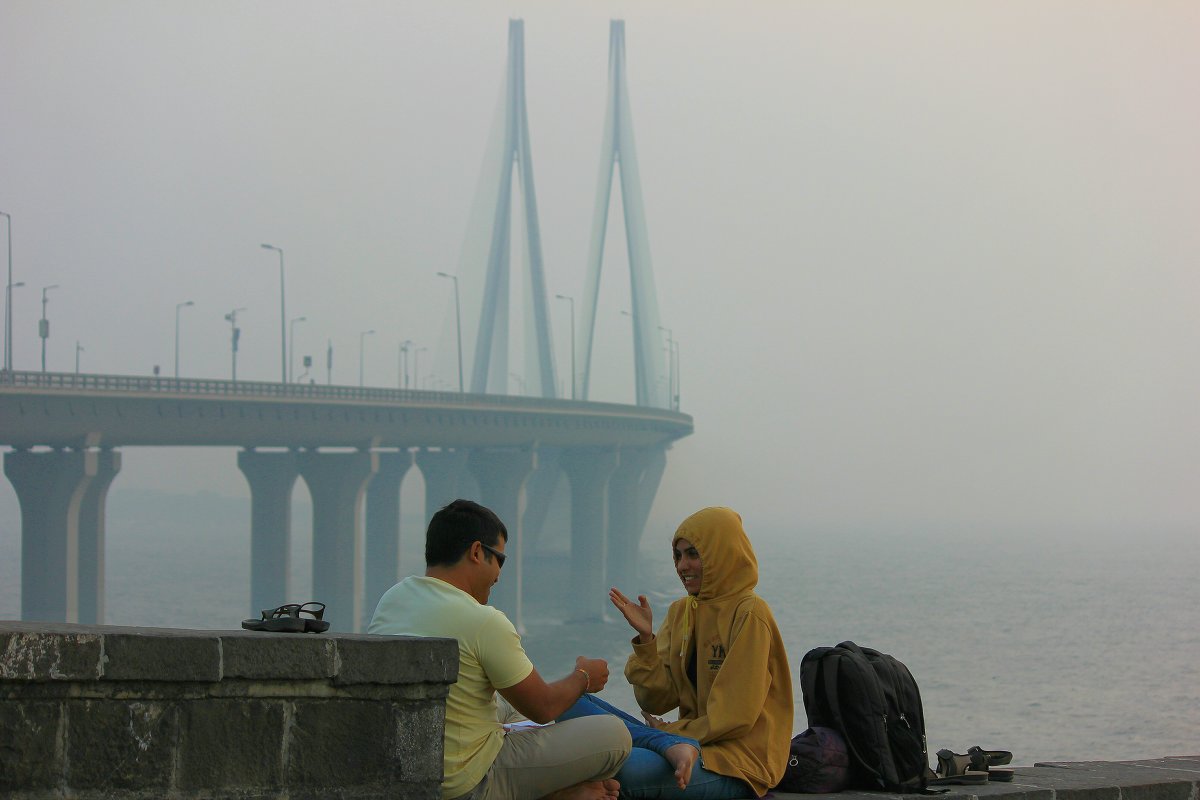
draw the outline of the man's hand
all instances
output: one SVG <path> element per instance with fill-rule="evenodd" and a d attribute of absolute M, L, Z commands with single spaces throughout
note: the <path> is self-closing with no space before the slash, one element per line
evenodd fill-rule
<path fill-rule="evenodd" d="M 521 715 L 539 724 L 546 724 L 557 718 L 577 701 L 584 690 L 579 669 L 588 674 L 588 687 L 586 691 L 599 692 L 609 679 L 608 664 L 602 659 L 592 659 L 580 656 L 576 660 L 576 671 L 552 683 L 546 684 L 536 669 L 516 685 L 497 690 Z"/>
<path fill-rule="evenodd" d="M 637 605 L 615 588 L 610 589 L 609 596 L 612 603 L 621 613 L 638 634 L 641 643 L 646 644 L 653 640 L 653 617 L 652 610 L 645 595 L 639 595 Z"/>
<path fill-rule="evenodd" d="M 576 669 L 586 672 L 589 680 L 586 691 L 592 693 L 600 692 L 607 683 L 609 676 L 609 669 L 607 663 L 604 659 L 592 659 L 580 656 L 576 660 Z"/>

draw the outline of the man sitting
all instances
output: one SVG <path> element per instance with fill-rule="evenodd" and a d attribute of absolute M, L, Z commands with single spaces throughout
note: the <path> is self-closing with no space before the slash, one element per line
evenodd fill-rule
<path fill-rule="evenodd" d="M 493 585 L 497 582 L 506 557 L 507 528 L 491 510 L 470 501 L 458 499 L 434 514 L 426 533 L 426 575 L 407 577 L 383 594 L 369 626 L 368 633 L 455 638 L 459 644 L 459 674 L 447 697 L 444 745 L 443 800 L 513 800 L 542 798 L 592 800 L 616 799 L 619 785 L 612 777 L 630 754 L 631 738 L 625 727 L 616 717 L 594 716 L 507 733 L 498 720 L 496 690 L 518 712 L 536 723 L 549 723 L 573 705 L 585 692 L 599 692 L 609 679 L 607 662 L 578 656 L 574 673 L 547 684 L 526 656 L 517 631 L 502 611 L 486 605 Z"/>

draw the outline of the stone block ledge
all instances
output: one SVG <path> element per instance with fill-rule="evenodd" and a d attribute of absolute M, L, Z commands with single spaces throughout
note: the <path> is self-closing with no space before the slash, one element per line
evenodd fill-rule
<path fill-rule="evenodd" d="M 0 796 L 20 800 L 39 798 L 288 798 L 439 798 L 446 694 L 458 673 L 458 649 L 455 640 L 343 634 L 280 634 L 243 631 L 207 631 L 0 621 Z"/>
<path fill-rule="evenodd" d="M 996 800 L 1001 797 L 1010 800 L 1200 800 L 1200 755 L 1117 762 L 1040 762 L 1031 767 L 1016 767 L 1013 783 L 996 782 L 975 786 L 948 786 L 949 792 L 938 796 L 950 800 Z M 883 798 L 911 798 L 915 796 L 875 792 L 846 791 L 835 795 L 772 793 L 777 800 L 825 797 L 847 800 L 879 800 Z"/>
<path fill-rule="evenodd" d="M 245 631 L 217 631 L 0 621 L 0 682 L 154 681 L 159 682 L 217 682 L 230 679 L 299 681 L 304 680 L 332 681 L 335 686 L 370 684 L 454 683 L 457 673 L 457 645 L 453 640 L 346 634 L 286 634 Z"/>

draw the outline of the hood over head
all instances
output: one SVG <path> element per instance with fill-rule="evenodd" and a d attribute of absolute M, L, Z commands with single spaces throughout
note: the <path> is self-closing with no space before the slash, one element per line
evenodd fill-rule
<path fill-rule="evenodd" d="M 696 599 L 706 601 L 751 591 L 757 584 L 758 576 L 757 560 L 743 527 L 740 515 L 727 507 L 710 507 L 694 513 L 682 522 L 672 537 L 672 549 L 678 539 L 687 539 L 698 551 L 703 567 L 701 587 Z"/>

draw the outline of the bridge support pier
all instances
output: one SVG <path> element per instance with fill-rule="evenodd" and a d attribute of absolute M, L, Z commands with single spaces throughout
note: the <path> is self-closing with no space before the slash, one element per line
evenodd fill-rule
<path fill-rule="evenodd" d="M 466 469 L 467 457 L 467 450 L 434 450 L 422 449 L 416 453 L 415 460 L 425 482 L 425 522 L 427 526 L 435 512 L 458 497 L 459 483 Z"/>
<path fill-rule="evenodd" d="M 242 450 L 237 455 L 238 466 L 248 482 L 251 493 L 251 562 L 250 617 L 257 618 L 261 611 L 289 601 L 288 573 L 291 551 L 291 499 L 298 472 L 297 454 L 293 451 L 273 452 Z"/>
<path fill-rule="evenodd" d="M 82 614 L 97 619 L 103 614 L 103 551 L 105 498 L 108 488 L 120 467 L 120 454 L 111 450 L 77 449 L 45 452 L 13 451 L 5 454 L 4 470 L 18 496 L 22 519 L 22 574 L 21 615 L 23 620 L 79 622 Z"/>
<path fill-rule="evenodd" d="M 574 597 L 569 608 L 568 621 L 602 621 L 604 614 L 606 589 L 606 542 L 608 531 L 606 501 L 609 479 L 618 465 L 618 451 L 601 448 L 571 448 L 563 451 L 558 461 L 568 478 L 571 489 L 571 542 L 570 587 Z"/>
<path fill-rule="evenodd" d="M 330 621 L 332 629 L 342 633 L 357 632 L 362 629 L 364 582 L 361 525 L 361 502 L 368 483 L 378 469 L 378 455 L 372 452 L 332 453 L 305 451 L 298 456 L 299 472 L 309 487 L 313 508 L 313 597 L 327 604 L 326 619 Z"/>
<path fill-rule="evenodd" d="M 506 613 L 518 631 L 523 631 L 522 600 L 523 569 L 522 564 L 522 512 L 524 487 L 527 479 L 537 466 L 537 452 L 533 449 L 479 449 L 471 451 L 467 466 L 476 479 L 480 489 L 480 502 L 495 512 L 506 526 L 508 538 L 505 550 L 507 558 L 504 573 L 492 593 L 490 604 Z"/>
<path fill-rule="evenodd" d="M 366 553 L 365 572 L 365 597 L 364 612 L 368 620 L 380 598 L 398 579 L 400 572 L 399 546 L 400 542 L 400 488 L 405 476 L 413 464 L 413 454 L 404 448 L 398 452 L 378 452 L 378 470 L 371 479 L 366 491 L 365 524 Z"/>
<path fill-rule="evenodd" d="M 650 510 L 666 466 L 665 448 L 625 448 L 620 451 L 620 462 L 608 483 L 608 516 L 609 530 L 607 556 L 608 577 L 611 584 L 625 591 L 628 586 L 635 592 L 638 579 L 638 563 L 640 542 Z M 668 544 L 664 541 L 664 558 Z"/>
<path fill-rule="evenodd" d="M 96 450 L 96 473 L 89 481 L 80 505 L 78 523 L 79 546 L 78 591 L 78 622 L 84 624 L 102 624 L 104 620 L 106 512 L 107 494 L 112 482 L 121 468 L 121 454 L 111 449 Z"/>
<path fill-rule="evenodd" d="M 526 547 L 535 550 L 545 528 L 545 524 L 562 472 L 559 463 L 561 448 L 538 445 L 538 465 L 527 481 L 526 488 L 526 505 L 523 518 L 523 533 Z"/>

